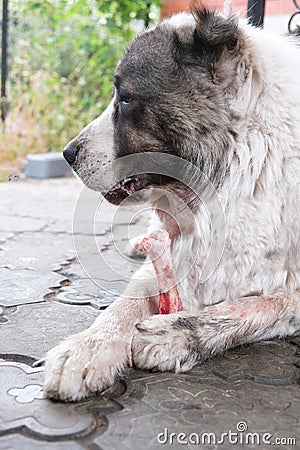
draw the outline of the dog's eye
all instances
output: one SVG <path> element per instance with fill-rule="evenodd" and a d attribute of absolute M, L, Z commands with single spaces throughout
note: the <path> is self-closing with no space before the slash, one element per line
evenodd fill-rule
<path fill-rule="evenodd" d="M 120 100 L 120 104 L 123 105 L 129 105 L 132 101 L 133 100 L 129 97 L 122 97 Z"/>
<path fill-rule="evenodd" d="M 125 115 L 130 113 L 132 105 L 133 105 L 133 99 L 131 96 L 127 95 L 117 95 L 115 100 L 113 118 L 113 119 L 115 123 L 118 119 L 120 113 L 121 114 Z"/>

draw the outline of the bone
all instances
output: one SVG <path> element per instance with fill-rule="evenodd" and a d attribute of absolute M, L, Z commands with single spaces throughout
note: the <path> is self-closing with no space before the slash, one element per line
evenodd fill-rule
<path fill-rule="evenodd" d="M 141 245 L 144 251 L 149 253 L 153 265 L 157 276 L 159 292 L 159 314 L 168 314 L 175 313 L 183 309 L 182 304 L 176 285 L 174 273 L 172 267 L 172 261 L 170 248 L 171 246 L 171 240 L 167 231 L 165 230 L 158 230 L 142 240 Z"/>

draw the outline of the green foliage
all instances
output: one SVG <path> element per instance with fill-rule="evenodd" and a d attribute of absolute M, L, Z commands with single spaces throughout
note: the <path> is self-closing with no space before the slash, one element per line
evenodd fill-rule
<path fill-rule="evenodd" d="M 9 106 L 12 111 L 16 108 L 25 115 L 29 113 L 36 129 L 43 137 L 46 149 L 52 151 L 61 150 L 69 139 L 73 137 L 88 122 L 100 114 L 110 100 L 113 71 L 126 45 L 146 22 L 157 19 L 160 4 L 160 0 L 147 1 L 143 0 L 59 0 L 26 1 L 10 0 L 9 92 Z"/>

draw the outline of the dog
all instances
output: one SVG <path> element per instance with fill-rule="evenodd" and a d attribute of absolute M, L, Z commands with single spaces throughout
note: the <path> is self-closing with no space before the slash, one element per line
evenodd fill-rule
<path fill-rule="evenodd" d="M 113 99 L 105 112 L 85 128 L 64 150 L 64 156 L 77 174 L 89 188 L 103 192 L 108 201 L 118 204 L 131 196 L 153 204 L 155 219 L 153 227 L 167 229 L 172 241 L 173 268 L 178 280 L 178 287 L 184 310 L 173 314 L 158 314 L 158 297 L 156 279 L 151 264 L 142 265 L 128 286 L 124 294 L 103 311 L 90 328 L 72 336 L 48 352 L 45 365 L 44 390 L 48 398 L 70 401 L 81 400 L 112 385 L 124 368 L 133 364 L 138 368 L 182 372 L 232 347 L 256 341 L 293 335 L 300 330 L 300 229 L 299 225 L 300 173 L 300 51 L 292 38 L 276 36 L 260 29 L 256 29 L 234 15 L 226 15 L 207 8 L 197 7 L 190 13 L 180 13 L 137 36 L 128 47 L 115 72 Z M 154 154 L 161 158 L 155 170 L 137 172 L 105 191 L 99 172 L 107 164 Z M 211 248 L 219 238 L 222 251 L 214 268 L 205 279 L 203 272 Z M 173 159 L 184 162 L 178 168 L 179 178 L 173 177 L 169 169 Z M 223 239 L 212 232 L 213 216 Z M 185 165 L 197 168 L 191 174 Z"/>

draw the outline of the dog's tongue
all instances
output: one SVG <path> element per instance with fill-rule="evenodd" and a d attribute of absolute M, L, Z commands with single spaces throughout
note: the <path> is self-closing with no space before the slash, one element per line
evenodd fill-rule
<path fill-rule="evenodd" d="M 172 263 L 170 247 L 171 245 L 171 240 L 166 230 L 158 230 L 142 240 L 141 245 L 144 251 L 149 252 L 157 277 L 159 292 L 159 314 L 166 314 L 175 313 L 183 309 L 181 299 L 180 299 L 176 285 L 174 273 L 172 269 Z"/>

